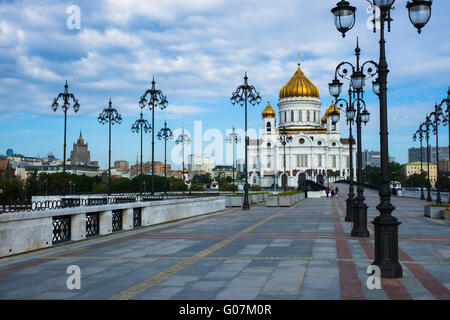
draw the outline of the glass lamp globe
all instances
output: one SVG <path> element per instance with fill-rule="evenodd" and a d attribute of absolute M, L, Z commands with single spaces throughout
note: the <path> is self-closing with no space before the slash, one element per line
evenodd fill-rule
<path fill-rule="evenodd" d="M 372 84 L 373 84 L 373 90 L 376 95 L 379 95 L 380 93 L 380 85 L 378 77 Z"/>
<path fill-rule="evenodd" d="M 347 119 L 351 121 L 354 120 L 355 116 L 355 110 L 352 108 L 350 108 L 346 110 L 346 113 Z"/>
<path fill-rule="evenodd" d="M 343 37 L 345 37 L 345 33 L 351 29 L 352 29 L 355 23 L 355 16 L 356 8 L 350 5 L 348 1 L 341 0 L 336 7 L 331 10 L 335 18 L 335 25 L 338 31 L 341 32 Z"/>
<path fill-rule="evenodd" d="M 369 122 L 370 118 L 370 114 L 365 108 L 361 114 L 361 121 L 365 124 L 367 124 Z"/>
<path fill-rule="evenodd" d="M 365 84 L 365 75 L 361 72 L 356 72 L 351 76 L 351 80 L 352 86 L 357 90 L 362 90 Z"/>
<path fill-rule="evenodd" d="M 421 29 L 429 22 L 431 15 L 431 10 L 432 0 L 412 0 L 414 1 L 409 1 L 406 5 L 407 9 L 408 7 L 409 18 L 412 24 L 418 29 L 418 33 L 421 33 Z"/>
<path fill-rule="evenodd" d="M 343 84 L 337 79 L 336 78 L 330 83 L 329 84 L 329 89 L 330 95 L 331 95 L 336 98 L 337 98 L 340 96 L 342 89 Z"/>
<path fill-rule="evenodd" d="M 395 1 L 396 0 L 375 0 L 373 1 L 376 6 L 380 8 L 390 8 Z"/>
<path fill-rule="evenodd" d="M 337 111 L 333 111 L 331 114 L 331 119 L 333 124 L 337 123 L 338 121 L 339 123 L 340 117 L 340 116 L 338 112 Z"/>

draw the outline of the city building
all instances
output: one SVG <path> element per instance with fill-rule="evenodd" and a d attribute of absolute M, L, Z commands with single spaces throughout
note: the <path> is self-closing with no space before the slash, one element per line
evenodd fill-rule
<path fill-rule="evenodd" d="M 379 151 L 372 151 L 364 150 L 362 154 L 362 167 L 364 168 L 367 166 L 377 167 L 381 167 L 380 160 L 381 160 L 381 156 Z M 395 157 L 390 156 L 388 159 L 389 163 L 391 162 L 395 162 Z"/>
<path fill-rule="evenodd" d="M 233 177 L 233 166 L 227 165 L 219 165 L 214 167 L 211 174 L 211 178 L 214 179 L 219 180 L 219 173 L 221 178 L 228 177 Z M 237 172 L 236 168 L 234 172 L 235 178 L 236 179 L 237 177 Z"/>
<path fill-rule="evenodd" d="M 284 147 L 278 140 L 280 133 L 286 130 L 292 138 L 292 142 L 285 145 L 286 155 L 286 182 L 288 187 L 297 188 L 305 179 L 317 182 L 323 182 L 327 172 L 332 171 L 338 173 L 336 179 L 349 179 L 350 174 L 349 163 L 349 139 L 342 139 L 340 133 L 340 122 L 332 124 L 331 113 L 335 111 L 340 114 L 340 111 L 332 102 L 321 119 L 321 103 L 319 90 L 306 76 L 302 71 L 298 62 L 298 67 L 294 75 L 279 91 L 278 108 L 278 125 L 276 118 L 276 113 L 269 101 L 262 114 L 262 137 L 256 140 L 250 139 L 248 149 L 248 165 L 249 185 L 255 184 L 265 188 L 273 188 L 276 183 L 281 189 L 283 185 L 282 180 L 284 173 Z M 356 148 L 354 148 L 353 158 L 355 159 Z"/>
<path fill-rule="evenodd" d="M 439 160 L 438 166 L 438 170 L 444 172 L 449 172 L 449 160 Z"/>
<path fill-rule="evenodd" d="M 416 148 L 414 147 L 408 149 L 408 161 L 411 162 L 419 161 L 421 160 L 420 153 L 420 148 Z M 449 157 L 449 150 L 448 146 L 444 147 L 439 147 L 439 160 L 450 160 Z M 430 162 L 432 163 L 436 163 L 436 147 L 430 147 Z M 427 148 L 423 146 L 422 151 L 422 159 L 423 161 L 427 161 Z"/>
<path fill-rule="evenodd" d="M 198 155 L 190 154 L 188 157 L 188 162 L 187 167 L 190 172 L 199 171 L 204 171 L 210 173 L 212 173 L 215 164 L 215 160 L 213 156 L 208 154 Z"/>
<path fill-rule="evenodd" d="M 82 163 L 76 164 L 66 163 L 66 174 L 86 175 L 91 177 L 99 175 L 99 166 L 94 166 L 90 164 L 80 164 Z M 63 172 L 63 164 L 48 164 L 50 165 L 45 165 L 29 166 L 25 168 L 26 172 L 37 171 L 38 174 L 43 173 L 56 173 Z"/>
<path fill-rule="evenodd" d="M 155 161 L 154 165 L 155 175 L 164 175 L 165 169 L 164 163 L 159 161 Z M 151 175 L 152 173 L 152 162 L 146 162 L 142 164 L 142 168 L 143 174 L 147 175 Z M 134 177 L 140 174 L 141 170 L 141 168 L 140 163 L 136 162 L 136 164 L 132 165 L 131 166 L 131 176 Z M 170 164 L 167 164 L 167 174 L 168 176 L 172 176 L 171 174 L 173 173 Z"/>
<path fill-rule="evenodd" d="M 114 166 L 113 168 L 124 173 L 129 173 L 130 170 L 129 165 L 129 161 L 119 160 L 114 162 Z"/>
<path fill-rule="evenodd" d="M 70 162 L 73 164 L 77 164 L 81 163 L 85 164 L 89 164 L 91 163 L 90 158 L 90 153 L 88 150 L 88 143 L 84 143 L 84 141 L 80 130 L 80 135 L 76 143 L 73 144 L 73 149 L 70 156 Z"/>
<path fill-rule="evenodd" d="M 404 165 L 402 169 L 403 171 L 403 175 L 406 180 L 410 176 L 416 174 L 420 175 L 421 173 L 421 165 L 420 161 L 416 161 L 414 162 L 410 162 Z M 430 174 L 429 174 L 432 187 L 434 187 L 437 180 L 437 168 L 436 164 L 431 164 L 431 162 L 429 166 L 430 170 Z M 428 173 L 428 167 L 426 162 L 422 162 L 422 169 L 424 173 Z"/>
<path fill-rule="evenodd" d="M 14 178 L 15 174 L 14 175 L 14 170 L 11 166 L 9 160 L 5 159 L 1 160 L 0 161 L 0 177 L 2 177 L 6 179 L 6 180 L 10 180 Z"/>

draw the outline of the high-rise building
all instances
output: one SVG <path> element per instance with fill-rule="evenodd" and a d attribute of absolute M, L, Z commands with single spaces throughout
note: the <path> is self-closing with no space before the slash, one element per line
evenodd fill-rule
<path fill-rule="evenodd" d="M 80 130 L 80 135 L 77 142 L 73 144 L 73 149 L 71 153 L 70 160 L 72 164 L 77 164 L 81 163 L 86 164 L 90 164 L 90 153 L 88 150 L 88 144 L 84 142 L 82 135 Z"/>
<path fill-rule="evenodd" d="M 380 160 L 381 162 L 381 156 L 379 151 L 372 151 L 364 150 L 362 156 L 362 168 L 365 168 L 366 166 L 377 167 L 381 167 Z M 395 157 L 391 156 L 389 157 L 388 158 L 388 162 L 395 162 Z"/>
<path fill-rule="evenodd" d="M 188 157 L 188 163 L 187 167 L 189 171 L 189 172 L 200 171 L 204 171 L 210 173 L 211 173 L 215 166 L 215 160 L 213 156 L 205 154 L 201 155 L 197 155 L 191 154 Z"/>
<path fill-rule="evenodd" d="M 420 148 L 413 147 L 408 149 L 408 161 L 411 162 L 420 161 Z M 439 150 L 439 160 L 450 160 L 449 157 L 449 150 L 447 146 L 445 147 L 439 147 L 438 152 Z M 436 164 L 436 147 L 430 147 L 430 162 Z M 427 161 L 427 148 L 423 146 L 422 151 L 422 159 L 424 162 Z"/>

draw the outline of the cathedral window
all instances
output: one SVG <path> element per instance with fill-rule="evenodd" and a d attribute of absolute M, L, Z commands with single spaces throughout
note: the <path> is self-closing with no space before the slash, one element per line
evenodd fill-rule
<path fill-rule="evenodd" d="M 313 112 L 314 116 L 314 122 L 316 122 L 316 112 Z"/>
<path fill-rule="evenodd" d="M 269 122 L 267 122 L 266 129 L 267 127 L 267 132 L 271 132 L 271 123 Z"/>
<path fill-rule="evenodd" d="M 320 153 L 318 156 L 318 167 L 322 167 L 322 156 Z"/>
<path fill-rule="evenodd" d="M 291 122 L 294 122 L 294 112 L 295 111 L 291 110 Z"/>
<path fill-rule="evenodd" d="M 299 121 L 303 121 L 302 118 L 302 112 L 300 109 L 299 114 Z"/>
<path fill-rule="evenodd" d="M 335 168 L 337 167 L 337 157 L 336 155 L 332 155 L 332 167 Z"/>
<path fill-rule="evenodd" d="M 307 114 L 307 120 L 309 123 L 310 119 L 310 112 L 308 109 Z"/>

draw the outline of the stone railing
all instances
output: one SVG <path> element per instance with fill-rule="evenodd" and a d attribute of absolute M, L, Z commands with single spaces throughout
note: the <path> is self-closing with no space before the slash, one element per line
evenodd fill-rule
<path fill-rule="evenodd" d="M 149 226 L 220 211 L 225 209 L 225 197 L 205 197 L 203 198 L 188 198 L 156 201 L 120 203 L 86 206 L 79 206 L 28 212 L 12 212 L 0 214 L 0 257 L 7 256 L 44 248 L 63 242 L 84 240 L 91 237 L 105 235 L 122 230 L 129 230 L 143 226 Z"/>

